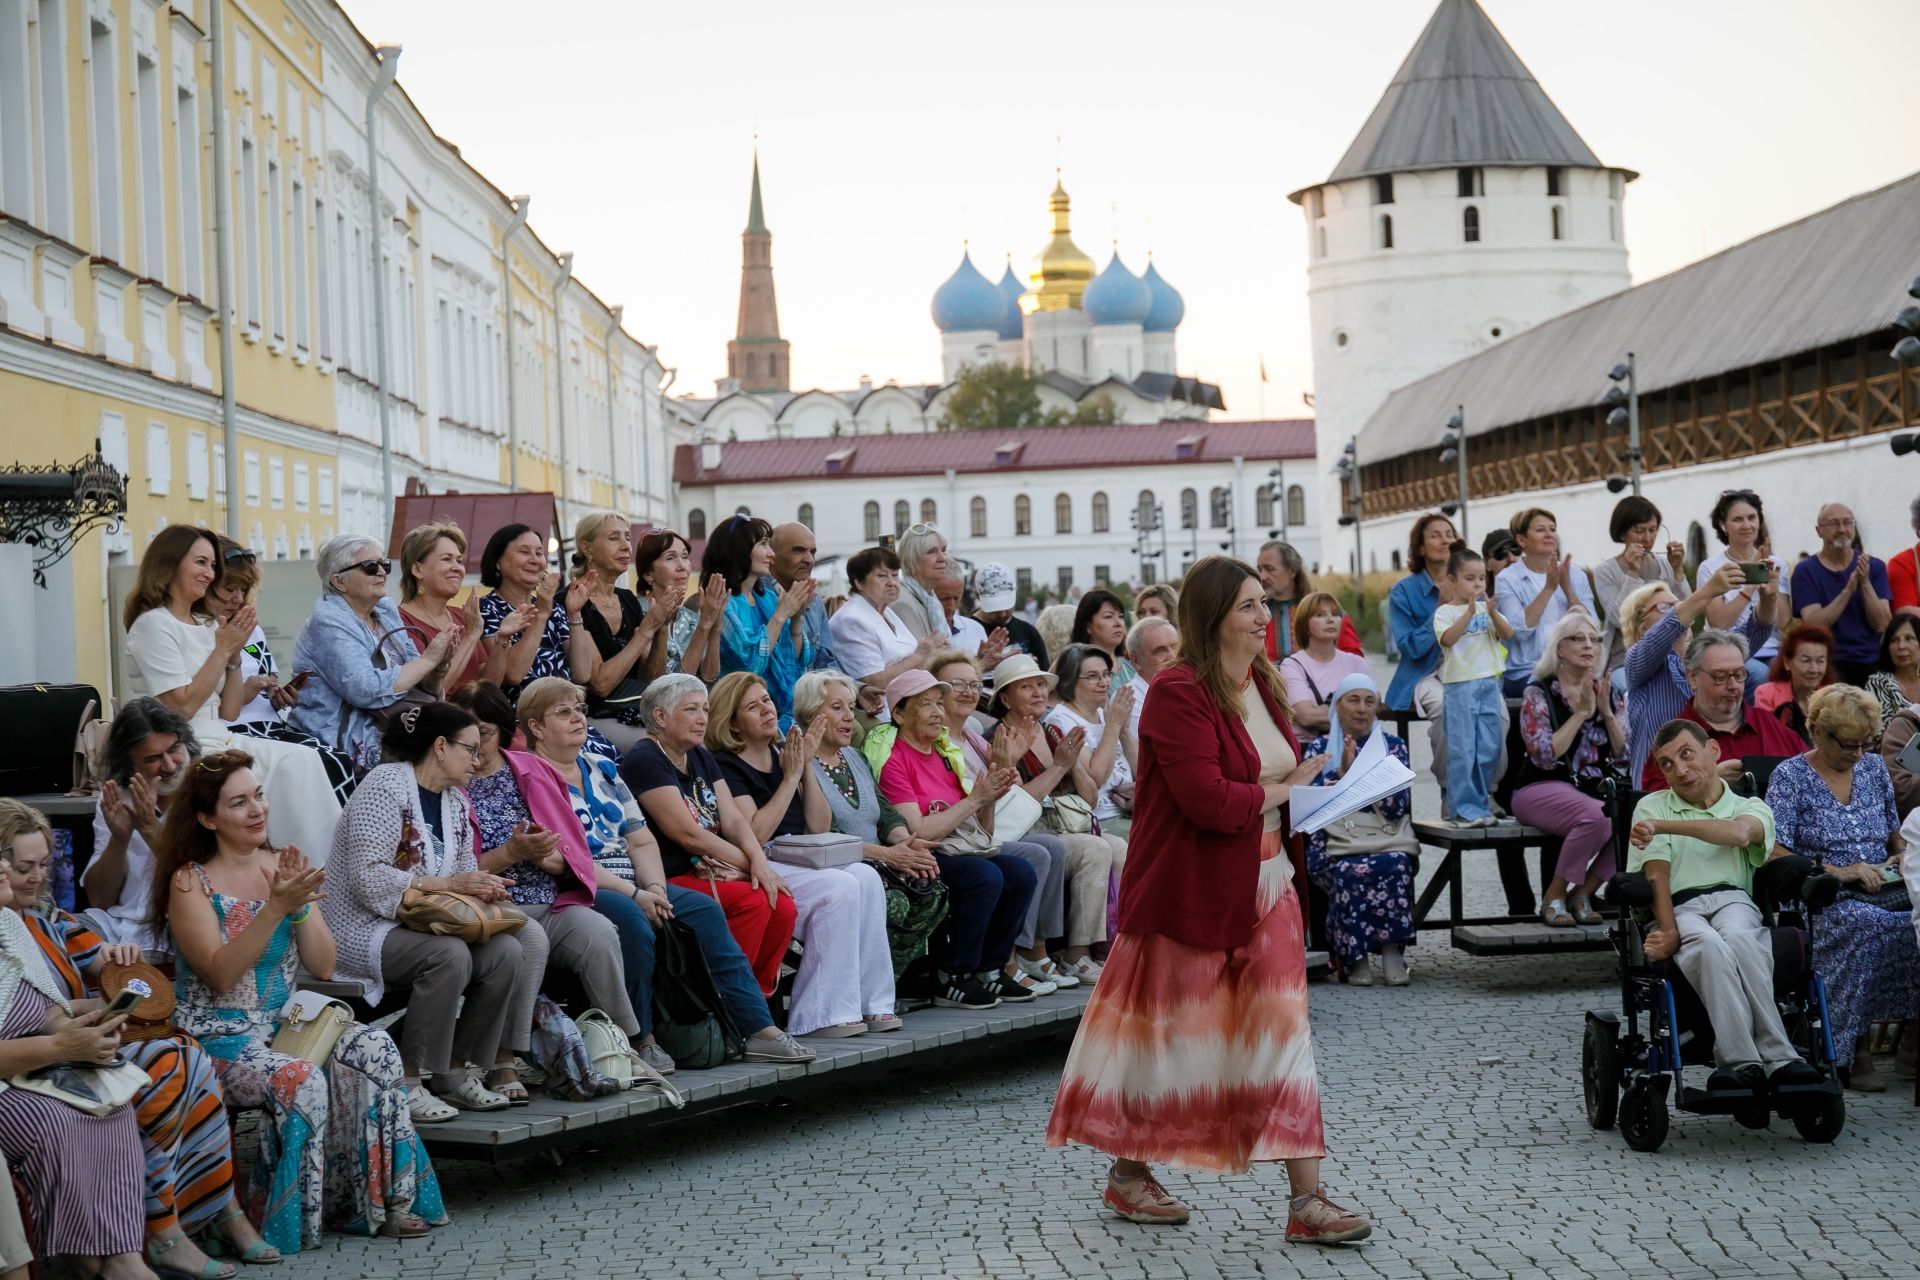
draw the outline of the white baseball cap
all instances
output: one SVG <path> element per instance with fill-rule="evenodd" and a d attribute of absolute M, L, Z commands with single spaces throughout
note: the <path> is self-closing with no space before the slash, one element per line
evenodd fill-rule
<path fill-rule="evenodd" d="M 1011 610 L 1015 605 L 1017 593 L 1014 574 L 1007 566 L 997 563 L 985 563 L 977 570 L 974 577 L 975 609 L 980 612 L 990 613 Z"/>

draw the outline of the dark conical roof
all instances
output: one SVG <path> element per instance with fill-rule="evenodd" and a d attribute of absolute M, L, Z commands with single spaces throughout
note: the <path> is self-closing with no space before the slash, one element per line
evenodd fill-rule
<path fill-rule="evenodd" d="M 1558 165 L 1593 168 L 1605 167 L 1564 117 L 1475 0 L 1442 0 L 1366 123 L 1326 181 L 1337 182 L 1386 173 L 1470 165 Z"/>
<path fill-rule="evenodd" d="M 767 229 L 764 219 L 759 168 L 756 148 L 753 160 L 751 197 L 750 204 L 749 221 L 746 229 L 746 233 L 766 233 Z"/>

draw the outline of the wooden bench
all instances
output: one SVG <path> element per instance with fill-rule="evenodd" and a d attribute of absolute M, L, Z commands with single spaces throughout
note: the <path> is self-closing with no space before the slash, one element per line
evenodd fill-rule
<path fill-rule="evenodd" d="M 1527 852 L 1538 850 L 1544 877 L 1559 851 L 1561 837 L 1511 820 L 1489 827 L 1466 827 L 1443 822 L 1414 822 L 1414 832 L 1421 845 L 1441 850 L 1444 858 L 1414 904 L 1413 917 L 1416 929 L 1450 928 L 1453 947 L 1475 955 L 1503 955 L 1602 950 L 1610 946 L 1604 925 L 1552 928 L 1530 915 L 1466 916 L 1464 904 L 1464 855 L 1475 852 Z M 1448 896 L 1448 916 L 1438 919 L 1429 918 L 1442 892 Z"/>

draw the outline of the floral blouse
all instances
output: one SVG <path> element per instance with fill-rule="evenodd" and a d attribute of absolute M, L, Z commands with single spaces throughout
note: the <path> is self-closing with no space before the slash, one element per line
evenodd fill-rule
<path fill-rule="evenodd" d="M 667 647 L 667 658 L 664 673 L 682 672 L 699 676 L 699 671 L 686 671 L 684 661 L 691 641 L 699 622 L 698 608 L 682 605 L 664 630 Z M 649 609 L 651 601 L 643 598 L 639 603 L 642 618 Z"/>
<path fill-rule="evenodd" d="M 1520 711 L 1520 735 L 1530 762 L 1537 774 L 1557 775 L 1577 785 L 1600 783 L 1609 763 L 1615 761 L 1604 719 L 1596 714 L 1586 719 L 1565 756 L 1556 756 L 1552 745 L 1556 722 L 1562 724 L 1573 715 L 1557 676 L 1546 686 L 1530 682 L 1523 692 Z M 1620 714 L 1624 701 L 1609 691 L 1616 717 Z"/>
<path fill-rule="evenodd" d="M 504 763 L 494 774 L 472 779 L 467 788 L 483 850 L 491 850 L 511 839 L 518 824 L 530 820 L 530 815 L 511 768 Z M 554 876 L 532 862 L 519 861 L 498 873 L 510 882 L 510 898 L 516 905 L 545 905 L 555 901 L 558 886 Z"/>
<path fill-rule="evenodd" d="M 1892 783 L 1884 757 L 1868 753 L 1853 766 L 1851 802 L 1842 806 L 1804 754 L 1782 762 L 1772 773 L 1765 799 L 1774 816 L 1776 842 L 1790 851 L 1833 866 L 1886 862 L 1889 836 L 1900 827 Z"/>
<path fill-rule="evenodd" d="M 572 679 L 568 654 L 571 635 L 571 628 L 564 606 L 556 601 L 551 611 L 545 628 L 538 640 L 538 650 L 525 676 L 517 684 L 501 686 L 509 698 L 517 700 L 518 692 L 534 679 L 550 676 Z M 494 635 L 513 608 L 498 591 L 483 596 L 479 605 L 484 635 Z M 507 642 L 509 648 L 527 640 L 528 632 L 522 631 Z"/>

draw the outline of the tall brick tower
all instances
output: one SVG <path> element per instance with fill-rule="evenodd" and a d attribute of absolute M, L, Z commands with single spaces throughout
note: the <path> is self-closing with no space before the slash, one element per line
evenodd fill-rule
<path fill-rule="evenodd" d="M 743 254 L 736 338 L 728 343 L 728 370 L 742 390 L 753 392 L 782 392 L 790 389 L 789 343 L 780 337 L 771 258 L 771 234 L 765 224 L 756 150 L 754 158 L 749 218 L 742 236 Z"/>

